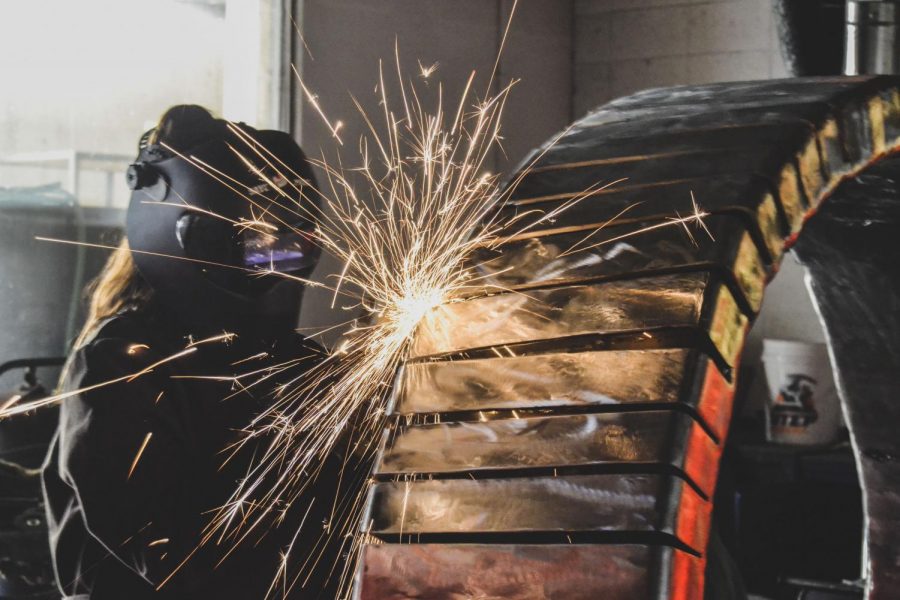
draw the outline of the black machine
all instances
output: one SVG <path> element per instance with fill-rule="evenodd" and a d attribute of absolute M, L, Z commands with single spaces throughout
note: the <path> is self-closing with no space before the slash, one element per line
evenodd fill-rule
<path fill-rule="evenodd" d="M 57 413 L 56 408 L 47 408 L 0 421 L 0 600 L 33 600 L 58 597 L 47 542 L 47 533 L 40 478 L 40 468 L 56 427 Z M 38 379 L 37 368 L 61 367 L 65 359 L 61 357 L 13 360 L 0 365 L 0 374 L 15 370 L 24 370 L 24 380 L 17 389 L 0 394 L 0 406 L 6 407 L 46 397 L 50 393 Z"/>

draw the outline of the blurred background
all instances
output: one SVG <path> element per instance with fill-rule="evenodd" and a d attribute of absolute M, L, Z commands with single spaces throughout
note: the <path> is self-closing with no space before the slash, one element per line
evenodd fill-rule
<path fill-rule="evenodd" d="M 434 76 L 419 83 L 433 92 L 440 80 L 445 98 L 456 100 L 472 69 L 477 71 L 475 89 L 485 89 L 500 46 L 513 0 L 3 0 L 0 9 L 0 363 L 23 358 L 64 356 L 83 319 L 83 288 L 105 262 L 106 250 L 36 241 L 35 236 L 108 245 L 118 243 L 128 198 L 123 172 L 136 153 L 137 140 L 171 104 L 200 103 L 223 117 L 260 127 L 291 130 L 309 155 L 333 157 L 337 147 L 329 130 L 301 98 L 293 64 L 332 121 L 342 121 L 343 159 L 351 166 L 364 125 L 351 100 L 351 94 L 372 111 L 378 109 L 374 90 L 381 58 L 392 68 L 396 43 L 404 72 L 415 78 L 421 69 L 436 65 Z M 841 72 L 843 1 L 734 0 L 521 0 L 499 63 L 494 89 L 518 79 L 504 116 L 503 143 L 489 168 L 507 174 L 528 152 L 575 119 L 606 101 L 651 87 Z M 819 469 L 830 491 L 812 490 L 797 475 L 802 456 L 765 446 L 756 423 L 766 392 L 758 361 L 764 336 L 819 343 L 825 339 L 803 282 L 803 270 L 789 254 L 767 297 L 745 353 L 746 377 L 740 418 L 747 419 L 747 454 L 740 454 L 726 505 L 733 507 L 722 535 L 742 566 L 750 590 L 764 597 L 797 597 L 785 578 L 836 575 L 850 579 L 858 576 L 860 508 L 851 457 L 828 458 Z M 330 293 L 308 294 L 300 326 L 317 329 L 347 318 L 328 309 Z M 835 560 L 813 557 L 790 540 L 819 530 L 830 517 L 834 534 L 823 535 L 819 553 Z M 833 501 L 825 513 L 799 521 L 791 510 L 825 494 Z M 22 368 L 0 374 L 0 389 L 13 393 L 24 377 Z M 38 376 L 48 388 L 55 384 L 55 368 L 39 368 Z M 320 279 L 341 269 L 326 259 L 315 274 Z M 818 51 L 806 55 L 798 42 L 812 34 Z M 0 581 L 14 587 L 0 559 Z M 843 521 L 826 512 L 846 507 Z M 749 526 L 758 539 L 742 543 Z M 797 22 L 810 26 L 787 31 Z M 766 503 L 780 510 L 765 512 Z"/>

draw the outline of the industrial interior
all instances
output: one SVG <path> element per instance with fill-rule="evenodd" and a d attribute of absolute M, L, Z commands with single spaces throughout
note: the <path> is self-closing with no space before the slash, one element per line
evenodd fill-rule
<path fill-rule="evenodd" d="M 259 356 L 238 341 L 254 315 L 224 320 L 230 302 L 181 284 L 227 267 L 274 278 L 277 252 L 288 252 L 298 295 L 285 331 L 314 341 L 312 352 L 346 365 L 322 377 L 320 403 L 348 401 L 319 415 L 284 383 L 272 397 L 299 402 L 255 413 L 273 420 L 265 429 L 223 416 L 229 432 L 250 430 L 282 455 L 228 474 L 238 502 L 225 524 L 247 526 L 265 501 L 288 523 L 314 524 L 318 538 L 288 536 L 257 575 L 254 536 L 209 569 L 236 598 L 478 599 L 885 600 L 900 598 L 900 413 L 895 400 L 900 377 L 900 0 L 207 0 L 32 2 L 0 3 L 0 231 L 0 546 L 0 600 L 226 597 L 200 584 L 206 551 L 176 553 L 176 537 L 158 524 L 159 505 L 127 518 L 147 526 L 120 543 L 102 537 L 92 516 L 79 531 L 100 541 L 76 551 L 78 578 L 101 583 L 110 560 L 139 582 L 72 585 L 61 564 L 70 548 L 64 522 L 89 509 L 86 488 L 145 484 L 166 434 L 151 423 L 170 393 L 147 389 L 149 423 L 112 423 L 111 444 L 88 453 L 86 472 L 59 471 L 75 503 L 57 511 L 46 471 L 79 447 L 66 440 L 92 413 L 73 404 L 110 384 L 124 403 L 133 387 L 169 371 L 169 357 L 70 383 L 91 355 L 78 352 L 95 311 L 85 288 L 123 247 L 162 303 L 167 294 L 185 305 L 175 358 L 226 340 L 229 369 Z M 190 177 L 189 192 L 213 198 L 198 209 L 238 226 L 241 244 L 266 243 L 276 250 L 230 267 L 188 248 L 190 220 L 156 216 Z M 383 300 L 379 280 L 415 279 L 429 243 L 457 236 L 435 256 L 465 276 L 419 308 Z M 214 115 L 222 152 L 161 141 L 164 111 L 179 104 L 205 107 Z M 211 406 L 247 392 L 247 378 L 205 367 L 174 372 L 188 403 L 207 380 L 226 380 Z M 322 197 L 313 214 L 271 209 L 294 189 Z M 151 244 L 140 226 L 158 220 L 181 263 Z M 387 323 L 395 328 L 375 358 L 352 358 Z M 338 482 L 303 508 L 308 473 Z M 202 536 L 202 544 L 228 549 L 243 533 Z M 101 478 L 117 454 L 126 468 L 114 485 Z M 251 238 L 260 223 L 296 241 Z M 233 193 L 244 199 L 219 215 L 216 195 Z M 413 221 L 431 209 L 434 217 L 408 230 L 384 221 Z M 126 347 L 129 355 L 157 348 L 141 336 Z M 368 429 L 345 444 L 338 432 L 362 424 Z M 260 578 L 260 595 L 236 582 Z M 477 218 L 451 208 L 472 201 Z M 280 370 L 251 370 L 261 382 Z M 429 194 L 448 206 L 416 204 Z M 272 360 L 287 360 L 263 337 Z"/>

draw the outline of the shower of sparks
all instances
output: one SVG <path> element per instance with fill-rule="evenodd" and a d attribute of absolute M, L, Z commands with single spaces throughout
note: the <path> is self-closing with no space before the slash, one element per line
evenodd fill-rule
<path fill-rule="evenodd" d="M 330 286 L 267 270 L 210 264 L 296 280 L 304 284 L 330 288 L 343 310 L 362 309 L 370 318 L 355 321 L 348 335 L 324 360 L 294 379 L 280 383 L 272 405 L 250 423 L 241 441 L 229 450 L 234 453 L 250 440 L 263 439 L 265 445 L 230 500 L 217 512 L 201 543 L 231 543 L 230 551 L 252 536 L 262 535 L 282 522 L 288 509 L 315 481 L 324 462 L 341 444 L 346 446 L 345 458 L 363 462 L 372 455 L 384 429 L 388 394 L 399 366 L 406 360 L 415 331 L 425 320 L 437 318 L 439 306 L 464 299 L 487 285 L 469 260 L 475 249 L 501 247 L 523 215 L 502 220 L 500 209 L 529 170 L 528 166 L 505 188 L 486 167 L 499 143 L 501 114 L 512 84 L 481 101 L 472 90 L 475 73 L 470 76 L 460 100 L 451 112 L 445 111 L 439 85 L 433 111 L 426 110 L 413 81 L 403 84 L 396 111 L 389 102 L 383 71 L 378 84 L 381 132 L 373 118 L 356 102 L 369 133 L 360 140 L 360 164 L 354 168 L 335 167 L 324 159 L 313 161 L 325 175 L 318 207 L 302 178 L 236 126 L 230 129 L 245 145 L 234 150 L 248 167 L 269 185 L 274 201 L 301 217 L 317 222 L 316 238 L 323 248 L 343 262 L 341 273 Z M 301 531 L 283 551 L 269 596 L 304 586 L 333 535 L 343 540 L 342 554 L 349 555 L 340 572 L 344 598 L 352 582 L 353 556 L 373 537 L 352 532 L 362 511 L 364 495 L 332 499 L 331 517 L 314 547 L 305 549 L 306 561 L 299 561 L 293 546 Z M 189 343 L 184 350 L 127 376 L 20 405 L 2 406 L 0 418 L 17 414 L 110 384 L 131 380 L 194 351 L 201 344 L 230 342 L 234 334 L 225 334 Z M 701 222 L 706 215 L 695 202 L 690 216 L 677 216 L 599 243 L 588 243 L 597 229 L 566 252 L 580 252 L 659 228 Z M 236 376 L 208 377 L 177 375 L 173 377 L 232 381 L 239 390 L 247 390 L 297 366 L 295 360 Z M 252 189 L 192 157 L 181 155 L 265 213 Z M 538 217 L 513 235 L 519 235 L 555 218 L 602 187 L 599 183 Z M 314 95 L 301 83 L 307 98 L 338 142 L 339 121 L 331 124 Z M 302 199 L 298 203 L 262 170 L 274 170 Z M 279 228 L 259 217 L 233 225 L 275 231 Z M 135 456 L 129 478 L 151 439 L 149 433 Z M 267 356 L 262 353 L 237 361 L 235 365 Z M 302 563 L 291 573 L 291 556 Z M 424 79 L 434 70 L 420 67 Z M 134 354 L 144 348 L 136 345 L 128 350 Z"/>
<path fill-rule="evenodd" d="M 0 419 L 6 418 L 30 412 L 36 409 L 56 404 L 66 399 L 95 390 L 123 382 L 131 382 L 138 378 L 151 372 L 156 368 L 165 364 L 176 361 L 195 352 L 197 348 L 192 346 L 168 356 L 132 373 L 98 383 L 22 403 L 8 403 L 0 408 Z"/>
<path fill-rule="evenodd" d="M 355 322 L 346 338 L 321 364 L 280 388 L 274 403 L 251 423 L 241 444 L 263 438 L 267 446 L 206 532 L 205 541 L 240 543 L 255 531 L 264 532 L 281 521 L 286 511 L 314 481 L 326 459 L 345 440 L 347 455 L 362 460 L 372 454 L 384 428 L 387 398 L 398 368 L 406 360 L 416 329 L 429 319 L 437 318 L 439 306 L 456 301 L 485 286 L 468 259 L 476 249 L 496 247 L 504 242 L 499 232 L 508 231 L 514 220 L 501 220 L 499 209 L 530 169 L 526 168 L 506 187 L 499 186 L 499 177 L 485 168 L 499 142 L 501 114 L 512 84 L 481 101 L 472 93 L 473 72 L 457 105 L 447 113 L 439 87 L 434 110 L 427 110 L 413 81 L 404 84 L 397 59 L 400 99 L 395 110 L 391 105 L 381 69 L 378 87 L 381 126 L 353 99 L 369 131 L 360 141 L 360 165 L 353 169 L 335 168 L 323 158 L 314 162 L 327 175 L 320 191 L 325 204 L 318 208 L 303 185 L 290 183 L 303 200 L 296 202 L 281 187 L 271 186 L 282 206 L 318 223 L 317 238 L 324 249 L 340 259 L 344 266 L 332 287 L 335 299 L 356 296 L 356 302 L 342 309 L 362 308 L 371 318 Z M 364 497 L 337 499 L 317 548 L 292 578 L 287 574 L 292 547 L 285 549 L 275 580 L 283 593 L 303 584 L 323 551 L 328 536 L 340 536 L 344 541 L 343 552 L 352 554 L 361 547 L 350 528 L 357 523 Z M 235 150 L 247 166 L 263 178 L 263 169 L 273 170 L 288 182 L 297 182 L 300 177 L 236 126 L 231 129 L 247 146 Z M 528 228 L 550 220 L 591 194 L 593 187 L 534 221 Z M 701 221 L 706 214 L 695 205 L 694 215 L 654 224 L 641 231 Z M 307 97 L 334 135 L 336 131 L 313 95 L 302 85 Z M 342 579 L 347 583 L 353 560 L 346 561 Z"/>
<path fill-rule="evenodd" d="M 283 513 L 314 480 L 326 457 L 345 444 L 347 455 L 363 459 L 372 453 L 383 429 L 387 397 L 397 369 L 406 358 L 416 329 L 435 309 L 464 295 L 479 284 L 468 258 L 475 249 L 495 242 L 501 225 L 494 215 L 513 187 L 501 190 L 497 176 L 485 168 L 499 139 L 501 113 L 510 87 L 484 100 L 475 99 L 470 84 L 455 110 L 445 113 L 440 96 L 432 113 L 425 109 L 413 81 L 402 85 L 397 111 L 390 105 L 383 71 L 378 84 L 382 132 L 357 102 L 369 132 L 360 142 L 361 164 L 352 170 L 334 168 L 323 159 L 316 162 L 326 176 L 322 187 L 323 207 L 305 200 L 286 207 L 318 224 L 317 238 L 324 249 L 343 261 L 342 273 L 332 286 L 336 297 L 356 296 L 357 300 L 340 308 L 365 310 L 371 319 L 357 321 L 337 349 L 318 365 L 284 387 L 267 410 L 252 422 L 239 446 L 253 439 L 264 438 L 267 446 L 207 532 L 207 540 L 240 542 L 254 531 L 265 530 L 283 517 Z M 343 537 L 347 553 L 360 547 L 348 530 L 362 506 L 362 497 L 336 499 L 319 547 L 311 552 L 312 562 L 329 534 Z M 248 167 L 261 174 L 263 168 L 274 169 L 290 183 L 299 177 L 235 126 L 232 131 L 246 142 L 247 148 L 238 149 Z M 315 561 L 289 577 L 286 557 L 275 579 L 282 592 L 303 584 Z M 291 196 L 272 186 L 282 201 Z M 313 107 L 329 123 L 317 102 Z M 307 200 L 307 189 L 294 189 Z"/>
<path fill-rule="evenodd" d="M 486 169 L 499 143 L 501 115 L 512 84 L 480 99 L 473 90 L 474 71 L 453 110 L 445 110 L 441 85 L 430 85 L 436 101 L 426 104 L 414 81 L 403 81 L 397 54 L 397 69 L 400 97 L 396 107 L 389 100 L 383 71 L 379 70 L 377 119 L 353 99 L 369 131 L 360 140 L 359 164 L 352 169 L 324 158 L 313 161 L 325 175 L 318 206 L 306 181 L 237 126 L 230 129 L 244 144 L 233 151 L 271 188 L 270 199 L 298 216 L 317 223 L 316 238 L 323 248 L 344 263 L 340 274 L 329 286 L 269 270 L 253 271 L 258 276 L 278 276 L 329 288 L 341 309 L 363 311 L 369 317 L 355 321 L 345 339 L 320 363 L 287 381 L 280 381 L 272 404 L 249 424 L 242 439 L 228 451 L 233 453 L 252 440 L 263 440 L 263 447 L 229 501 L 220 508 L 205 533 L 203 543 L 231 543 L 231 549 L 280 525 L 289 509 L 314 482 L 327 458 L 341 449 L 345 462 L 364 462 L 373 454 L 385 425 L 388 395 L 398 368 L 406 361 L 416 329 L 439 315 L 439 306 L 461 300 L 486 286 L 469 259 L 477 249 L 500 247 L 521 215 L 504 221 L 499 210 L 529 170 L 525 167 L 508 186 L 499 186 L 499 176 Z M 296 587 L 305 585 L 333 535 L 341 538 L 346 559 L 340 574 L 344 595 L 349 589 L 355 553 L 373 538 L 366 534 L 353 535 L 365 498 L 360 493 L 351 497 L 317 498 L 332 505 L 331 514 L 315 547 L 302 549 L 307 557 L 297 568 L 290 564 L 299 529 L 282 553 L 269 595 L 287 594 Z M 232 333 L 190 343 L 185 349 L 128 376 L 21 405 L 8 405 L 0 408 L 0 419 L 113 383 L 131 381 L 158 366 L 194 352 L 199 344 L 230 342 Z M 600 243 L 590 243 L 592 232 L 567 252 L 583 252 L 600 245 L 663 227 L 702 224 L 706 214 L 694 201 L 690 216 L 678 216 Z M 243 391 L 293 370 L 296 360 L 233 377 L 195 377 L 230 380 Z M 265 216 L 256 191 L 186 155 L 202 171 L 241 195 Z M 596 185 L 536 219 L 518 234 L 553 219 L 597 190 Z M 302 92 L 341 147 L 340 121 L 330 121 L 313 93 L 300 81 Z M 279 228 L 259 216 L 233 225 L 277 232 Z M 299 202 L 263 173 L 273 171 L 302 198 Z M 419 77 L 427 81 L 438 66 L 419 63 Z M 150 440 L 148 433 L 131 466 L 130 477 Z M 236 365 L 268 356 L 262 353 L 232 363 Z M 310 503 L 300 525 L 305 525 Z"/>
<path fill-rule="evenodd" d="M 232 543 L 231 550 L 254 534 L 261 535 L 280 524 L 291 505 L 314 483 L 325 460 L 342 444 L 346 445 L 345 459 L 364 461 L 373 454 L 386 423 L 386 403 L 397 369 L 406 359 L 417 327 L 436 316 L 441 305 L 463 299 L 487 286 L 468 259 L 476 249 L 501 247 L 522 216 L 501 219 L 499 210 L 529 170 L 528 166 L 505 188 L 485 167 L 499 143 L 502 111 L 512 84 L 484 100 L 474 97 L 471 74 L 458 105 L 446 113 L 439 85 L 435 111 L 426 111 L 413 81 L 400 86 L 401 96 L 397 111 L 390 107 L 383 72 L 378 87 L 382 132 L 357 101 L 369 133 L 360 141 L 360 165 L 349 170 L 321 159 L 314 162 L 325 175 L 318 207 L 301 177 L 236 126 L 230 129 L 246 146 L 233 149 L 251 170 L 268 183 L 275 201 L 299 216 L 317 222 L 316 238 L 324 249 L 343 261 L 341 273 L 331 286 L 268 270 L 261 271 L 171 256 L 178 259 L 294 279 L 302 283 L 332 289 L 334 300 L 352 298 L 342 309 L 362 309 L 371 318 L 356 321 L 342 343 L 319 364 L 280 386 L 271 406 L 252 421 L 232 453 L 251 440 L 264 439 L 265 448 L 207 530 L 202 543 Z M 372 536 L 352 532 L 362 511 L 364 495 L 332 499 L 331 517 L 314 547 L 304 549 L 307 558 L 291 573 L 297 530 L 278 562 L 270 597 L 305 585 L 333 535 L 343 540 L 342 554 L 349 555 L 340 572 L 344 598 L 352 582 L 353 556 L 367 543 L 378 543 Z M 185 349 L 129 375 L 21 405 L 11 402 L 0 408 L 0 418 L 29 411 L 109 384 L 132 381 L 161 365 L 192 353 L 201 344 L 230 342 L 234 335 L 226 333 L 187 344 Z M 597 243 L 589 243 L 597 228 L 565 253 L 584 252 L 601 245 L 663 227 L 702 224 L 705 213 L 692 198 L 694 211 Z M 179 375 L 175 378 L 229 380 L 244 391 L 297 366 L 296 360 L 235 376 L 210 377 Z M 183 156 L 264 212 L 251 189 L 189 156 Z M 519 235 L 555 218 L 599 189 L 599 183 L 547 212 L 513 235 Z M 305 95 L 338 141 L 339 121 L 332 125 L 313 94 L 303 85 Z M 302 197 L 298 203 L 262 171 L 273 170 Z M 233 225 L 275 231 L 279 228 L 259 217 Z M 152 437 L 148 432 L 127 475 L 131 477 Z M 262 353 L 237 361 L 235 365 L 267 356 Z M 136 344 L 126 351 L 133 354 L 147 348 Z M 433 68 L 420 67 L 425 79 Z M 40 238 L 51 242 L 76 243 L 65 240 Z"/>

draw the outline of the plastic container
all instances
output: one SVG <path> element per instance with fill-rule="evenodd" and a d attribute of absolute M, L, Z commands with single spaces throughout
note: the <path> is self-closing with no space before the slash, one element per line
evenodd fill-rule
<path fill-rule="evenodd" d="M 764 339 L 762 356 L 769 392 L 766 408 L 766 432 L 767 440 L 775 443 L 801 445 L 827 445 L 837 441 L 841 420 L 840 407 L 826 345 L 822 344 L 770 339 Z"/>

